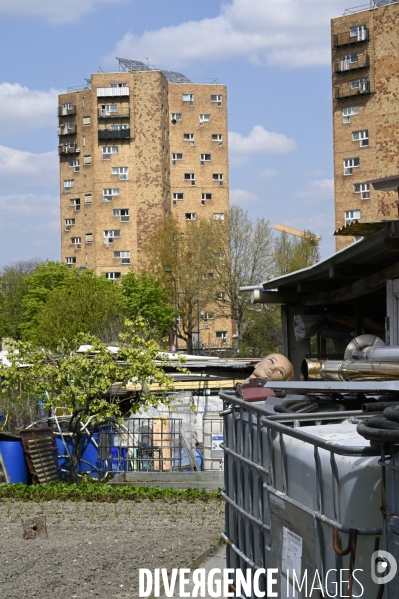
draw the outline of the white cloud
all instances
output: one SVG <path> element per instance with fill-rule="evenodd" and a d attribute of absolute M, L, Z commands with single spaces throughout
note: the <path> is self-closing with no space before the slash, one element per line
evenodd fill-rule
<path fill-rule="evenodd" d="M 239 133 L 233 132 L 229 132 L 229 152 L 239 154 L 258 153 L 281 154 L 293 151 L 296 147 L 296 141 L 280 133 L 272 132 L 265 130 L 263 126 L 259 125 L 255 125 L 247 137 Z"/>
<path fill-rule="evenodd" d="M 44 188 L 48 189 L 58 185 L 58 157 L 55 151 L 38 154 L 19 150 L 3 146 L 0 146 L 0 176 L 3 188 L 8 187 L 16 188 L 20 189 L 24 187 L 35 188 Z"/>
<path fill-rule="evenodd" d="M 30 230 L 38 230 L 42 231 L 53 230 L 60 227 L 59 214 L 59 198 L 54 196 L 37 194 L 12 194 L 8 195 L 0 196 L 0 208 L 2 215 L 0 222 L 0 230 L 6 231 L 14 230 L 18 232 Z M 54 217 L 58 217 L 56 221 Z"/>
<path fill-rule="evenodd" d="M 31 90 L 17 83 L 13 84 L 5 82 L 0 85 L 0 103 L 1 107 L 0 116 L 0 133 L 4 134 L 13 133 L 45 127 L 52 127 L 56 128 L 57 118 L 58 91 L 53 89 L 46 91 Z"/>
<path fill-rule="evenodd" d="M 347 4 L 347 0 L 246 0 L 232 0 L 222 4 L 221 14 L 214 18 L 207 18 L 197 21 L 190 21 L 157 30 L 146 31 L 141 35 L 136 35 L 130 32 L 126 33 L 109 56 L 113 60 L 115 56 L 123 56 L 141 60 L 147 56 L 151 57 L 151 62 L 158 66 L 163 66 L 170 69 L 182 68 L 197 62 L 213 62 L 239 57 L 246 58 L 255 64 L 277 64 L 295 68 L 304 66 L 327 65 L 330 61 L 330 19 L 341 15 Z"/>
<path fill-rule="evenodd" d="M 230 204 L 245 207 L 249 204 L 253 204 L 259 201 L 259 197 L 252 193 L 242 189 L 234 189 L 230 191 Z"/>
<path fill-rule="evenodd" d="M 44 18 L 47 21 L 54 24 L 76 22 L 83 15 L 93 11 L 96 4 L 103 3 L 117 3 L 123 0 L 67 0 L 67 2 L 59 0 L 54 0 L 50 1 L 46 0 L 0 0 L 0 15 L 4 15 L 24 17 L 30 17 L 35 16 Z"/>
<path fill-rule="evenodd" d="M 258 176 L 263 179 L 269 179 L 277 177 L 278 173 L 279 172 L 275 169 L 269 168 L 265 168 L 259 172 Z"/>
<path fill-rule="evenodd" d="M 315 205 L 329 202 L 333 202 L 334 196 L 334 181 L 331 179 L 320 179 L 311 181 L 306 185 L 296 191 L 295 195 L 303 200 L 302 204 Z"/>

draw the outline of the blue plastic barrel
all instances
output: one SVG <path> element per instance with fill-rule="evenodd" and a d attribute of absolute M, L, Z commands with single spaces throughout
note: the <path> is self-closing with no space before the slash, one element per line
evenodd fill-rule
<path fill-rule="evenodd" d="M 98 461 L 98 451 L 99 433 L 93 433 L 92 438 L 90 442 L 84 451 L 81 457 L 82 461 L 80 463 L 79 467 L 79 471 L 82 473 L 89 471 L 91 472 L 91 476 L 97 477 L 98 473 L 96 469 L 99 466 Z M 93 440 L 96 444 L 94 446 Z"/>
<path fill-rule="evenodd" d="M 0 441 L 0 451 L 5 469 L 8 477 L 10 483 L 19 483 L 28 484 L 28 478 L 29 476 L 21 441 L 19 439 L 11 440 L 4 441 Z"/>

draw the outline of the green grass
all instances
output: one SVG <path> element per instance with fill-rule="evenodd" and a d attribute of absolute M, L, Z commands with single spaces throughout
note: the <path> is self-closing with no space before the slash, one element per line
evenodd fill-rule
<path fill-rule="evenodd" d="M 221 498 L 221 491 L 209 491 L 189 488 L 184 490 L 155 487 L 137 487 L 131 486 L 125 487 L 111 486 L 107 484 L 95 482 L 85 482 L 78 485 L 65 482 L 61 483 L 50 483 L 46 485 L 40 485 L 8 484 L 0 486 L 0 502 L 7 502 L 11 500 L 40 502 L 53 500 L 64 501 L 80 501 L 114 503 L 120 500 L 127 500 L 140 501 L 144 499 L 154 500 L 159 499 L 181 501 L 206 501 Z"/>

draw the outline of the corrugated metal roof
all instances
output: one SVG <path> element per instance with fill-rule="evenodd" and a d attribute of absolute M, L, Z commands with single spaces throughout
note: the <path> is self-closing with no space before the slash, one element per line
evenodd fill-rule
<path fill-rule="evenodd" d="M 381 229 L 384 228 L 387 223 L 393 221 L 381 220 L 355 220 L 350 223 L 338 229 L 334 232 L 334 236 L 360 236 L 364 237 L 369 236 L 374 234 Z"/>
<path fill-rule="evenodd" d="M 389 251 L 386 239 L 399 237 L 399 220 L 395 221 L 386 221 L 377 232 L 356 242 L 332 255 L 323 261 L 309 267 L 254 285 L 251 289 L 278 290 L 293 287 L 302 282 L 316 282 L 327 281 L 331 282 L 330 269 L 340 266 L 358 268 L 359 278 L 364 277 L 364 269 L 370 274 L 399 261 L 399 252 Z M 250 292 L 251 288 L 246 286 L 245 290 Z"/>

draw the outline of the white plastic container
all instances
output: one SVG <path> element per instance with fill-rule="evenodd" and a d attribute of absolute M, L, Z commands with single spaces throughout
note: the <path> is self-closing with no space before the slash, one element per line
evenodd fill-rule
<path fill-rule="evenodd" d="M 224 458 L 224 454 L 223 450 L 220 446 L 223 442 L 223 418 L 219 416 L 219 412 L 205 412 L 203 419 L 203 464 L 204 470 L 223 470 Z"/>
<path fill-rule="evenodd" d="M 380 510 L 381 500 L 381 468 L 378 463 L 378 457 L 366 457 L 334 454 L 337 467 L 339 486 L 337 507 L 339 514 L 335 514 L 333 499 L 333 482 L 329 451 L 319 448 L 322 476 L 323 514 L 349 528 L 382 528 L 382 518 Z M 284 435 L 286 451 L 287 477 L 287 496 L 314 510 L 318 511 L 316 472 L 314 454 L 314 446 L 310 443 Z M 272 527 L 282 539 L 284 528 L 299 536 L 304 547 L 308 542 L 308 554 L 312 555 L 312 543 L 317 544 L 316 530 L 303 523 L 310 518 L 305 512 L 291 506 L 289 501 L 278 498 L 274 500 L 270 492 L 270 505 L 273 513 L 274 523 Z M 371 559 L 374 549 L 375 536 L 358 535 L 357 542 L 355 568 L 364 570 L 356 574 L 364 588 L 363 595 L 361 586 L 355 581 L 353 587 L 353 597 L 360 596 L 364 599 L 375 599 L 378 589 L 371 579 Z M 301 427 L 300 431 L 305 432 L 331 443 L 343 446 L 369 446 L 369 442 L 356 433 L 356 424 L 343 423 L 318 426 Z M 332 527 L 323 523 L 323 550 L 325 557 L 325 571 L 337 568 L 337 557 L 333 547 Z M 275 488 L 283 492 L 280 443 L 278 435 L 274 442 Z M 283 539 L 276 545 L 275 558 L 277 562 L 284 557 L 276 555 L 285 544 Z M 348 542 L 348 534 L 341 534 L 341 548 L 345 549 Z M 349 556 L 342 558 L 342 568 L 348 568 Z M 307 566 L 302 555 L 302 573 Z M 317 567 L 309 557 L 308 564 Z"/>

